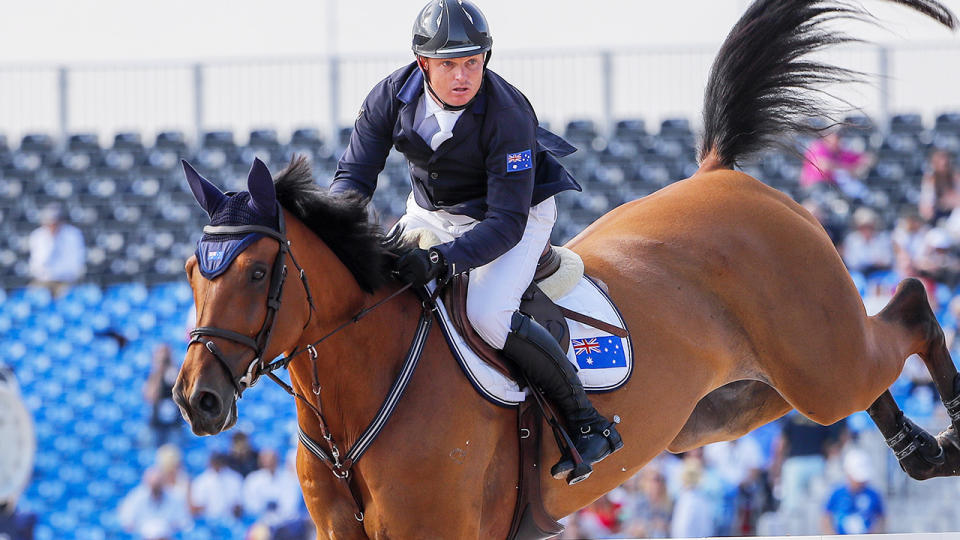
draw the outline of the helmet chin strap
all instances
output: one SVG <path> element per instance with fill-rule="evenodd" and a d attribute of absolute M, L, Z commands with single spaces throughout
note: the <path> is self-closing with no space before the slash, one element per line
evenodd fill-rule
<path fill-rule="evenodd" d="M 423 74 L 427 89 L 431 95 L 442 107 L 445 111 L 459 111 L 464 110 L 470 106 L 478 97 L 483 85 L 483 78 L 481 78 L 480 87 L 475 95 L 465 104 L 457 106 L 451 105 L 445 102 L 438 94 L 432 86 L 429 76 L 426 69 L 424 69 L 425 60 L 421 56 L 417 56 L 417 63 L 419 68 Z M 493 51 L 488 51 L 485 56 L 484 65 L 485 70 Z"/>

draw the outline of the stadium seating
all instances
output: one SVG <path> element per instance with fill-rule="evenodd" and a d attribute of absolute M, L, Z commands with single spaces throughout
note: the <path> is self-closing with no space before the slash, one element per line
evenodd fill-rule
<path fill-rule="evenodd" d="M 109 147 L 101 147 L 95 134 L 71 134 L 62 150 L 48 134 L 26 134 L 15 149 L 0 135 L 0 230 L 5 233 L 0 244 L 0 287 L 15 287 L 27 284 L 27 246 L 23 238 L 38 222 L 38 209 L 50 202 L 67 202 L 69 219 L 83 230 L 88 245 L 89 281 L 104 285 L 137 278 L 151 284 L 177 278 L 206 217 L 189 194 L 178 163 L 184 157 L 223 189 L 242 189 L 252 158 L 259 155 L 276 172 L 296 153 L 311 157 L 319 183 L 327 184 L 336 169 L 336 160 L 349 139 L 350 127 L 338 133 L 332 146 L 314 128 L 294 130 L 288 142 L 282 142 L 274 129 L 256 129 L 249 134 L 246 144 L 238 144 L 232 131 L 214 131 L 204 134 L 198 148 L 190 148 L 182 131 L 159 132 L 152 146 L 145 146 L 138 133 L 118 133 Z M 649 133 L 643 119 L 621 119 L 607 138 L 590 120 L 577 120 L 567 123 L 562 133 L 581 150 L 563 160 L 584 187 L 585 195 L 561 194 L 558 198 L 562 217 L 554 233 L 554 242 L 566 241 L 611 207 L 647 194 L 696 171 L 696 137 L 687 118 L 675 118 L 662 121 L 658 133 Z M 873 193 L 871 201 L 887 217 L 895 216 L 901 206 L 915 203 L 927 153 L 934 145 L 960 154 L 960 113 L 943 113 L 929 130 L 917 114 L 894 115 L 888 131 L 882 134 L 867 117 L 850 116 L 842 132 L 846 145 L 876 152 L 879 158 L 866 180 Z M 392 153 L 381 176 L 373 204 L 380 220 L 388 225 L 403 212 L 409 187 L 408 169 L 402 157 Z M 773 186 L 795 196 L 799 194 L 797 179 L 802 162 L 798 156 L 785 151 L 770 151 L 743 165 L 744 169 Z"/>
<path fill-rule="evenodd" d="M 187 284 L 182 281 L 145 286 L 141 283 L 124 283 L 102 287 L 91 284 L 77 286 L 55 301 L 46 289 L 24 288 L 11 290 L 0 305 L 0 331 L 9 341 L 0 351 L 0 360 L 14 368 L 37 427 L 38 449 L 33 480 L 21 503 L 39 515 L 38 540 L 127 538 L 116 522 L 116 509 L 122 497 L 139 482 L 145 469 L 153 464 L 155 448 L 148 424 L 149 409 L 142 397 L 142 388 L 150 369 L 153 348 L 160 343 L 170 344 L 177 359 L 185 353 L 186 317 L 192 306 L 192 295 Z M 277 449 L 282 457 L 291 448 L 295 427 L 294 403 L 277 385 L 263 384 L 244 395 L 238 428 L 250 433 L 255 447 Z M 184 467 L 194 477 L 206 466 L 211 451 L 226 451 L 230 434 L 204 438 L 195 437 L 184 427 L 177 440 L 184 452 Z M 229 524 L 202 523 L 181 538 L 241 538 L 252 518 Z"/>

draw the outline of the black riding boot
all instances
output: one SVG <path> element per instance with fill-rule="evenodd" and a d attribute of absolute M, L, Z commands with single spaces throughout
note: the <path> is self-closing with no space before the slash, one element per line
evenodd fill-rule
<path fill-rule="evenodd" d="M 553 336 L 539 324 L 521 312 L 514 312 L 511 328 L 502 352 L 520 368 L 532 383 L 540 387 L 546 396 L 555 404 L 566 421 L 576 448 L 583 459 L 583 465 L 575 470 L 572 458 L 566 455 L 551 470 L 551 474 L 557 479 L 566 477 L 569 485 L 585 479 L 592 473 L 592 464 L 600 461 L 624 445 L 613 423 L 601 416 L 589 401 L 573 366 Z"/>

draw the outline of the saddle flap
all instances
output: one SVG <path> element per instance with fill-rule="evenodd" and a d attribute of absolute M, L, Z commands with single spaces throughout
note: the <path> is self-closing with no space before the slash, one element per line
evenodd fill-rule
<path fill-rule="evenodd" d="M 506 360 L 500 352 L 487 344 L 474 329 L 466 315 L 466 301 L 469 279 L 468 274 L 458 274 L 452 278 L 443 291 L 443 302 L 456 329 L 475 353 L 505 376 L 518 380 L 514 373 L 512 363 Z M 535 283 L 531 284 L 521 297 L 520 311 L 534 319 L 551 333 L 565 351 L 569 348 L 570 334 L 567 322 L 562 311 Z"/>
<path fill-rule="evenodd" d="M 468 283 L 468 274 L 457 274 L 450 281 L 442 292 L 444 305 L 451 321 L 455 328 L 474 352 L 487 363 L 506 376 L 517 381 L 510 365 L 497 350 L 486 343 L 473 328 L 467 317 L 466 302 Z"/>

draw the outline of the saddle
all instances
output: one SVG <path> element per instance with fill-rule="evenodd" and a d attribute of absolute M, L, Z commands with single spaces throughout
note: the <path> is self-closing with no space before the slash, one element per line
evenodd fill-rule
<path fill-rule="evenodd" d="M 551 538 L 563 532 L 564 528 L 545 512 L 542 501 L 540 479 L 540 449 L 543 418 L 547 417 L 561 450 L 568 446 L 569 438 L 556 432 L 562 430 L 555 414 L 536 388 L 529 388 L 535 399 L 522 401 L 518 409 L 518 430 L 520 447 L 518 497 L 508 539 L 537 540 Z M 545 327 L 565 351 L 570 347 L 570 331 L 567 318 L 619 336 L 627 335 L 623 329 L 557 305 L 539 285 L 565 267 L 563 259 L 557 249 L 548 244 L 540 257 L 533 281 L 522 295 L 519 310 Z M 468 274 L 459 274 L 448 282 L 441 294 L 451 322 L 467 344 L 483 360 L 505 375 L 527 386 L 525 379 L 501 353 L 487 344 L 473 328 L 466 315 L 466 301 L 469 279 Z M 573 255 L 574 263 L 566 265 L 569 274 L 544 285 L 554 297 L 563 297 L 583 275 L 582 261 Z"/>
<path fill-rule="evenodd" d="M 563 350 L 568 350 L 570 343 L 570 331 L 567 318 L 624 338 L 629 335 L 624 329 L 556 304 L 551 297 L 562 297 L 583 275 L 582 262 L 574 255 L 576 261 L 567 265 L 569 275 L 563 276 L 559 283 L 543 283 L 553 276 L 564 266 L 564 259 L 556 247 L 548 244 L 538 262 L 533 281 L 521 297 L 519 311 L 529 316 L 549 331 L 558 342 Z M 456 329 L 473 351 L 487 363 L 505 375 L 518 381 L 522 379 L 500 352 L 487 344 L 473 328 L 466 315 L 466 302 L 469 279 L 468 274 L 458 274 L 448 282 L 441 294 L 450 319 Z M 541 283 L 549 293 L 540 288 Z"/>
<path fill-rule="evenodd" d="M 561 266 L 561 257 L 549 244 L 539 260 L 533 281 L 522 295 L 519 310 L 534 319 L 551 333 L 565 351 L 569 346 L 570 332 L 565 318 L 560 308 L 538 287 L 537 283 L 553 275 Z M 466 314 L 466 302 L 469 279 L 468 274 L 458 274 L 452 278 L 443 291 L 443 299 L 449 315 L 456 329 L 475 353 L 503 374 L 516 380 L 521 380 L 520 376 L 499 352 L 484 341 L 471 325 Z"/>

